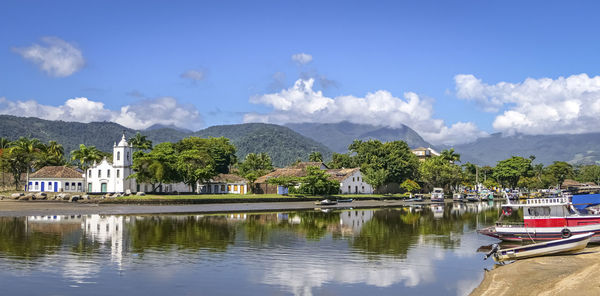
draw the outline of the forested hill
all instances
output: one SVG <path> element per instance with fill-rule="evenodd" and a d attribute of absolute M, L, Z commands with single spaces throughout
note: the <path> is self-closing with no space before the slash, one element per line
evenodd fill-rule
<path fill-rule="evenodd" d="M 376 139 L 385 142 L 400 140 L 405 141 L 411 148 L 426 147 L 432 146 L 427 142 L 416 132 L 409 127 L 405 125 L 399 128 L 393 128 L 369 125 L 365 124 L 356 124 L 345 121 L 337 123 L 302 123 L 286 124 L 286 126 L 303 135 L 324 144 L 335 152 L 342 153 L 347 152 L 347 148 L 355 139 L 364 140 Z"/>
<path fill-rule="evenodd" d="M 209 137 L 227 137 L 237 148 L 237 157 L 243 159 L 248 152 L 267 152 L 271 157 L 275 166 L 284 166 L 298 159 L 307 160 L 309 154 L 313 151 L 319 151 L 329 160 L 332 151 L 322 144 L 301 135 L 286 127 L 269 124 L 254 123 L 247 124 L 216 126 L 195 132 L 189 132 L 168 127 L 158 127 L 148 130 L 140 130 L 141 134 L 145 135 L 155 144 L 168 141 L 175 142 L 183 138 L 190 136 Z M 113 143 L 120 140 L 122 132 L 125 131 L 127 137 L 132 137 L 137 131 L 112 122 L 96 122 L 88 123 L 53 121 L 30 117 L 26 118 L 7 115 L 0 115 L 0 137 L 5 137 L 12 141 L 22 136 L 36 138 L 46 143 L 51 140 L 56 141 L 64 146 L 66 154 L 78 148 L 79 144 L 92 145 L 105 152 L 112 152 Z"/>
<path fill-rule="evenodd" d="M 547 165 L 555 161 L 565 161 L 574 164 L 597 164 L 600 160 L 600 133 L 594 133 L 573 135 L 569 134 L 553 135 L 525 135 L 503 136 L 498 133 L 484 138 L 479 138 L 474 142 L 466 144 L 458 145 L 454 147 L 457 153 L 461 154 L 461 160 L 463 163 L 467 161 L 481 165 L 496 165 L 497 161 L 509 158 L 515 156 L 529 157 L 531 155 L 535 155 L 535 162 Z"/>

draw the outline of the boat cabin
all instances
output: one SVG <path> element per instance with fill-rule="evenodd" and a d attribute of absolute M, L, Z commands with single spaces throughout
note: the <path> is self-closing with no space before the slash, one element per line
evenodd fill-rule
<path fill-rule="evenodd" d="M 572 206 L 567 197 L 557 197 L 553 198 L 541 198 L 529 199 L 523 204 L 509 204 L 504 207 L 503 214 L 509 216 L 510 214 L 508 208 L 518 207 L 523 209 L 523 222 L 525 227 L 563 227 L 580 226 L 600 223 L 600 216 L 594 215 L 583 215 Z"/>

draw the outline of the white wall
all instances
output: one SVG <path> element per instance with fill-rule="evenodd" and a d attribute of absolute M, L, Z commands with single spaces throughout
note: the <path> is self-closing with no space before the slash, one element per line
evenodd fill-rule
<path fill-rule="evenodd" d="M 81 192 L 85 191 L 84 182 L 84 178 L 78 179 L 50 178 L 30 178 L 29 182 L 28 191 L 33 192 L 42 192 L 42 187 L 41 183 L 44 182 L 44 188 L 43 192 Z M 55 183 L 57 183 L 57 187 L 55 191 Z M 75 187 L 71 186 L 75 182 Z M 69 183 L 67 187 L 65 183 Z M 48 184 L 51 183 L 51 186 Z"/>
<path fill-rule="evenodd" d="M 341 194 L 356 194 L 354 193 L 363 194 L 373 194 L 373 187 L 364 181 L 361 172 L 357 170 L 356 172 L 349 176 L 340 183 Z M 350 189 L 347 187 L 350 186 Z"/>

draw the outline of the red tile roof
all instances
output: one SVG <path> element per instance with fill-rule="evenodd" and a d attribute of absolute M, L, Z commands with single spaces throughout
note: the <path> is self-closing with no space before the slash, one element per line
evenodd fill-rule
<path fill-rule="evenodd" d="M 47 166 L 42 168 L 30 175 L 30 179 L 33 178 L 73 178 L 82 179 L 83 177 L 82 173 L 72 168 L 64 166 Z"/>

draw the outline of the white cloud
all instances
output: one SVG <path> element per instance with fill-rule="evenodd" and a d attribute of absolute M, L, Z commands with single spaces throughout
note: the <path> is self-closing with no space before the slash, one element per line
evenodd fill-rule
<path fill-rule="evenodd" d="M 302 65 L 311 62 L 313 59 L 312 55 L 304 53 L 299 53 L 297 54 L 293 54 L 291 58 L 295 62 Z"/>
<path fill-rule="evenodd" d="M 251 103 L 267 105 L 273 107 L 273 112 L 266 114 L 249 113 L 244 116 L 244 122 L 263 122 L 286 123 L 316 122 L 329 123 L 343 121 L 393 127 L 400 127 L 404 124 L 414 129 L 427 140 L 437 144 L 456 144 L 471 141 L 486 134 L 478 129 L 472 122 L 459 122 L 449 127 L 445 125 L 443 120 L 433 118 L 433 103 L 431 99 L 421 97 L 415 93 L 409 92 L 405 93 L 403 98 L 394 97 L 390 92 L 383 90 L 370 93 L 363 97 L 341 96 L 332 98 L 324 96 L 322 92 L 313 90 L 314 79 L 298 79 L 292 87 L 276 93 L 255 96 L 250 99 Z"/>
<path fill-rule="evenodd" d="M 554 79 L 548 78 L 535 79 L 529 78 L 520 83 L 500 82 L 494 85 L 484 83 L 472 75 L 459 75 L 455 76 L 457 94 L 459 98 L 475 101 L 489 111 L 497 111 L 505 107 L 504 112 L 496 117 L 493 124 L 494 129 L 509 134 L 517 133 L 530 134 L 553 134 L 599 132 L 600 127 L 597 123 L 597 115 L 600 110 L 600 76 L 590 78 L 587 73 Z"/>
<path fill-rule="evenodd" d="M 155 124 L 172 125 L 196 130 L 203 126 L 203 121 L 198 111 L 194 106 L 181 104 L 173 97 L 162 97 L 154 99 L 145 99 L 132 104 L 123 106 L 118 110 L 107 109 L 102 102 L 94 101 L 81 97 L 67 100 L 63 105 L 57 106 L 43 105 L 33 100 L 23 101 L 12 101 L 0 96 L 0 114 L 31 117 L 36 117 L 48 120 L 57 120 L 83 122 L 104 121 L 112 121 L 130 128 L 139 129 L 145 129 Z"/>
<path fill-rule="evenodd" d="M 188 79 L 195 82 L 203 80 L 205 77 L 205 73 L 202 71 L 190 69 L 184 72 L 180 75 L 181 78 Z"/>
<path fill-rule="evenodd" d="M 85 61 L 82 52 L 72 44 L 69 43 L 57 37 L 45 37 L 41 39 L 45 44 L 45 46 L 35 44 L 29 47 L 21 48 L 15 48 L 14 51 L 21 55 L 25 59 L 31 61 L 39 66 L 41 70 L 45 71 L 48 75 L 56 77 L 64 77 L 69 76 L 81 69 L 85 65 Z"/>

